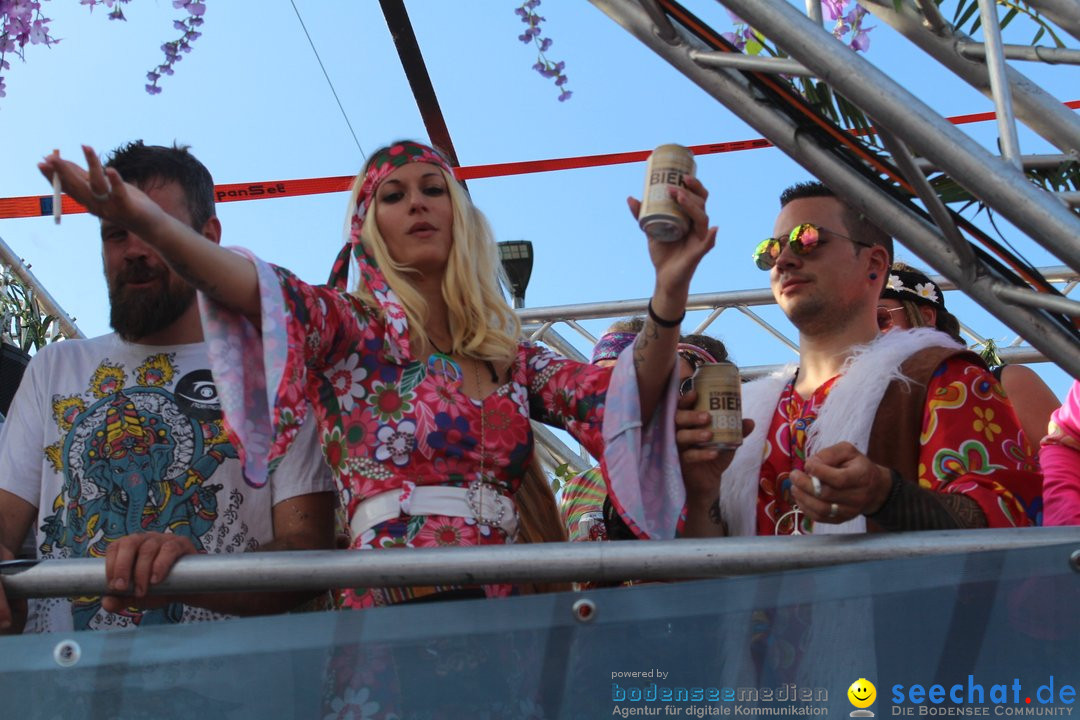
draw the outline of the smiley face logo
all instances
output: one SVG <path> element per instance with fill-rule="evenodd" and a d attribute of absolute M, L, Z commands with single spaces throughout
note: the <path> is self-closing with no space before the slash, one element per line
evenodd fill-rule
<path fill-rule="evenodd" d="M 860 678 L 851 685 L 848 690 L 848 697 L 853 706 L 857 708 L 864 709 L 873 704 L 876 698 L 876 688 L 871 682 L 864 678 Z"/>

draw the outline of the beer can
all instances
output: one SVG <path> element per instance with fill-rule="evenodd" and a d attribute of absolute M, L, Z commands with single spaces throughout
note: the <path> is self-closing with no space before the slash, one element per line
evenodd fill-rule
<path fill-rule="evenodd" d="M 723 450 L 733 449 L 742 445 L 741 383 L 738 368 L 731 362 L 722 362 L 713 364 L 704 364 L 697 369 L 694 375 L 694 387 L 697 392 L 695 410 L 709 412 L 713 434 L 712 441 L 703 445 Z"/>
<path fill-rule="evenodd" d="M 689 217 L 669 194 L 669 187 L 685 187 L 685 177 L 694 175 L 695 165 L 693 154 L 684 146 L 672 144 L 658 146 L 649 157 L 641 206 L 638 217 L 640 226 L 650 238 L 665 242 L 678 241 L 686 235 L 690 224 Z"/>

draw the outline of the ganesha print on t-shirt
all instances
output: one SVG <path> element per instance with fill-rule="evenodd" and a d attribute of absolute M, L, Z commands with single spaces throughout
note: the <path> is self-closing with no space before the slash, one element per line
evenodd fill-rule
<path fill-rule="evenodd" d="M 104 557 L 109 545 L 120 537 L 143 532 L 170 532 L 188 537 L 199 552 L 229 552 L 255 548 L 246 523 L 236 522 L 243 499 L 240 490 L 222 493 L 224 485 L 212 479 L 224 460 L 237 456 L 227 436 L 210 372 L 204 367 L 181 375 L 173 352 L 151 355 L 130 373 L 122 364 L 105 359 L 95 368 L 85 393 L 52 398 L 52 411 L 60 440 L 45 449 L 46 455 L 64 483 L 41 527 L 41 557 Z M 157 624 L 181 621 L 185 606 L 177 603 L 144 612 L 132 608 L 116 617 L 102 611 L 100 597 L 81 597 L 72 600 L 72 619 L 76 631 L 118 624 Z"/>

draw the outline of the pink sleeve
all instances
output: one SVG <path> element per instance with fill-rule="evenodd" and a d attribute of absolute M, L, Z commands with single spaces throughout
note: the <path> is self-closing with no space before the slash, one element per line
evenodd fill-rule
<path fill-rule="evenodd" d="M 1055 525 L 1080 525 L 1080 381 L 1074 381 L 1063 405 L 1052 414 L 1047 436 L 1041 441 L 1040 460 L 1044 477 L 1043 495 L 1044 501 L 1043 524 L 1048 526 Z"/>
<path fill-rule="evenodd" d="M 674 369 L 666 392 L 650 421 L 643 424 L 640 414 L 640 403 L 632 345 L 621 354 L 613 371 L 606 402 L 603 430 L 605 444 L 603 465 L 613 506 L 630 530 L 642 539 L 670 539 L 676 537 L 684 518 L 685 492 L 675 440 L 674 415 L 678 400 L 678 380 Z"/>
<path fill-rule="evenodd" d="M 260 324 L 258 328 L 245 317 L 212 302 L 200 293 L 200 309 L 210 362 L 227 424 L 236 444 L 247 484 L 262 487 L 298 433 L 308 411 L 307 390 L 310 369 L 318 371 L 340 353 L 354 352 L 364 330 L 371 330 L 364 311 L 354 306 L 349 296 L 329 288 L 306 284 L 285 270 L 261 261 L 245 249 L 229 248 L 252 260 L 256 268 L 261 304 Z"/>

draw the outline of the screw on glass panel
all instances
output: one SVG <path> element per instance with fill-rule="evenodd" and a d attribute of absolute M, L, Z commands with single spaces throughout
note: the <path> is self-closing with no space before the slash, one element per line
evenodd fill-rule
<path fill-rule="evenodd" d="M 572 611 L 574 618 L 581 622 L 590 622 L 594 619 L 596 612 L 596 607 L 594 601 L 587 599 L 579 599 L 572 605 Z"/>
<path fill-rule="evenodd" d="M 1070 559 L 1070 565 L 1074 571 L 1080 572 L 1080 550 L 1076 550 L 1071 554 Z"/>
<path fill-rule="evenodd" d="M 62 667 L 70 667 L 78 663 L 81 657 L 81 649 L 79 644 L 73 640 L 64 640 L 57 644 L 54 649 L 53 656 L 56 663 Z"/>

